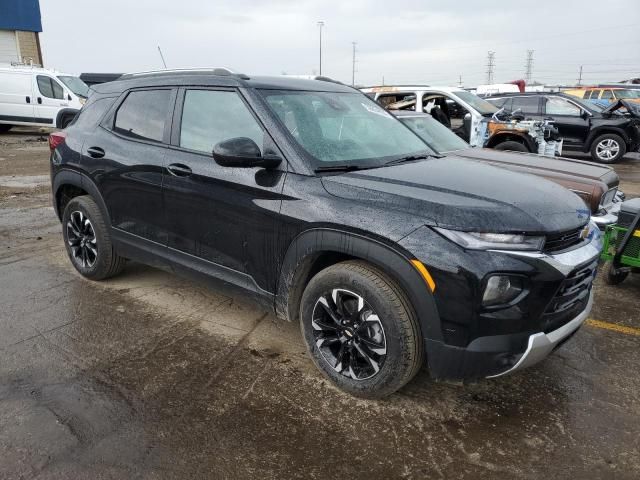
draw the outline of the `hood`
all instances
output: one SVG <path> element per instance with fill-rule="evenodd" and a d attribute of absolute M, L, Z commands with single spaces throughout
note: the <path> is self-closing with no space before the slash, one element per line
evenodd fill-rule
<path fill-rule="evenodd" d="M 384 210 L 393 210 L 422 218 L 425 224 L 458 230 L 505 233 L 510 232 L 541 234 L 565 231 L 581 227 L 587 223 L 590 212 L 579 197 L 559 185 L 534 176 L 515 172 L 456 156 L 448 156 L 392 166 L 322 177 L 323 184 L 328 193 L 335 196 L 372 205 Z"/>
<path fill-rule="evenodd" d="M 602 202 L 602 198 L 606 192 L 619 186 L 619 177 L 615 171 L 609 167 L 586 162 L 558 157 L 549 157 L 526 153 L 501 151 L 490 149 L 475 148 L 454 152 L 459 156 L 466 158 L 475 159 L 514 171 L 536 175 L 559 184 L 575 192 L 586 202 L 594 213 L 598 211 Z"/>
<path fill-rule="evenodd" d="M 632 102 L 623 99 L 619 99 L 618 101 L 614 102 L 606 108 L 601 112 L 602 115 L 607 116 L 613 114 L 613 112 L 622 108 L 626 108 L 628 114 L 636 118 L 640 118 L 640 114 L 638 106 Z"/>

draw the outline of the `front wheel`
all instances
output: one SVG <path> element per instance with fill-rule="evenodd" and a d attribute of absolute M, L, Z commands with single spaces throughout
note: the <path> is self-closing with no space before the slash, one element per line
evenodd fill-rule
<path fill-rule="evenodd" d="M 501 143 L 500 143 L 494 147 L 495 150 L 510 151 L 521 152 L 525 152 L 529 153 L 529 149 L 521 143 L 514 141 L 506 141 Z"/>
<path fill-rule="evenodd" d="M 626 154 L 626 145 L 623 139 L 619 135 L 613 134 L 605 134 L 596 138 L 593 142 L 590 150 L 592 159 L 599 162 L 609 164 L 615 163 Z"/>
<path fill-rule="evenodd" d="M 331 266 L 315 275 L 307 286 L 302 296 L 300 316 L 301 328 L 309 352 L 316 366 L 339 388 L 353 395 L 366 398 L 381 398 L 389 395 L 405 385 L 419 371 L 423 361 L 423 342 L 416 316 L 406 296 L 396 282 L 377 269 L 364 262 L 350 261 Z"/>
<path fill-rule="evenodd" d="M 604 266 L 604 271 L 605 275 L 604 279 L 607 284 L 613 286 L 617 285 L 621 283 L 626 279 L 629 274 L 629 270 L 618 269 L 614 268 L 612 261 L 607 261 Z"/>

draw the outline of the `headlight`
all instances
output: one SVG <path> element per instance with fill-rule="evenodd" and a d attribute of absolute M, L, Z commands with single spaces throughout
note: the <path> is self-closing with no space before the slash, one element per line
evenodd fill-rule
<path fill-rule="evenodd" d="M 475 232 L 464 232 L 434 227 L 435 230 L 450 240 L 467 249 L 482 250 L 496 249 L 505 250 L 517 250 L 538 251 L 542 250 L 545 240 L 544 236 L 530 236 L 522 234 L 481 233 Z"/>

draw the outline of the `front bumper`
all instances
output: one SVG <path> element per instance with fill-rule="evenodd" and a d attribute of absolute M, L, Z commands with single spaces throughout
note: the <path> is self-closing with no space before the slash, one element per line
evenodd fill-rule
<path fill-rule="evenodd" d="M 527 348 L 514 366 L 505 371 L 498 374 L 488 376 L 487 378 L 493 378 L 508 374 L 525 368 L 534 365 L 547 357 L 553 351 L 579 329 L 588 316 L 591 310 L 593 302 L 593 292 L 591 292 L 586 309 L 571 321 L 559 328 L 549 333 L 540 332 L 529 336 Z"/>

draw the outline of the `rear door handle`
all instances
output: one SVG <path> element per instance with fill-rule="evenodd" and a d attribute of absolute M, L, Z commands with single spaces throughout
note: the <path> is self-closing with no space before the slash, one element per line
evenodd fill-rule
<path fill-rule="evenodd" d="M 93 158 L 101 158 L 105 156 L 105 152 L 102 148 L 98 147 L 90 147 L 87 149 L 87 153 Z"/>
<path fill-rule="evenodd" d="M 37 103 L 40 104 L 42 104 L 42 98 L 40 97 L 37 98 Z"/>
<path fill-rule="evenodd" d="M 29 104 L 31 103 L 31 99 L 30 96 L 26 96 L 26 103 Z"/>
<path fill-rule="evenodd" d="M 191 176 L 192 172 L 191 168 L 183 164 L 176 163 L 170 164 L 167 168 L 172 175 L 180 177 L 186 177 Z"/>

